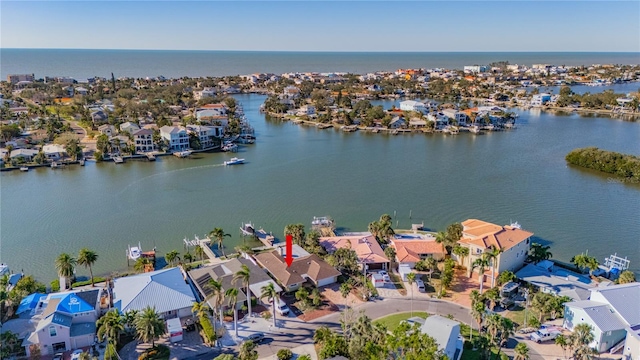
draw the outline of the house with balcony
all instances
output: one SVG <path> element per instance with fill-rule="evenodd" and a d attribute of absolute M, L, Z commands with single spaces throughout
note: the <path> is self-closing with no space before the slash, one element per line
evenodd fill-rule
<path fill-rule="evenodd" d="M 146 153 L 154 151 L 153 136 L 153 131 L 149 129 L 141 129 L 133 132 L 133 143 L 135 147 L 135 153 Z"/>
<path fill-rule="evenodd" d="M 462 126 L 466 125 L 467 120 L 467 116 L 464 112 L 456 110 L 457 109 L 443 109 L 442 112 L 445 116 L 459 125 L 463 125 Z"/>
<path fill-rule="evenodd" d="M 426 105 L 423 103 L 418 101 L 410 100 L 407 100 L 400 102 L 400 110 L 405 111 L 415 111 L 424 114 L 428 113 L 428 109 Z"/>
<path fill-rule="evenodd" d="M 188 133 L 193 133 L 198 137 L 202 149 L 207 149 L 211 148 L 219 142 L 215 139 L 221 139 L 224 135 L 224 126 L 215 126 L 193 125 L 187 125 L 187 129 Z"/>
<path fill-rule="evenodd" d="M 189 148 L 189 137 L 186 129 L 181 127 L 173 126 L 164 126 L 160 128 L 160 134 L 163 139 L 166 140 L 169 146 L 169 150 L 174 151 L 181 151 L 185 150 Z"/>
<path fill-rule="evenodd" d="M 476 219 L 469 219 L 462 222 L 463 229 L 462 236 L 458 243 L 461 246 L 469 248 L 469 256 L 458 260 L 464 261 L 463 266 L 470 270 L 474 261 L 493 249 L 498 249 L 500 252 L 495 261 L 495 276 L 497 277 L 500 272 L 507 270 L 515 272 L 524 266 L 524 262 L 528 254 L 533 233 L 528 231 L 522 230 L 520 225 L 516 223 L 509 225 L 502 226 Z M 486 271 L 483 279 L 490 278 L 490 267 Z"/>
<path fill-rule="evenodd" d="M 44 145 L 42 149 L 47 159 L 53 160 L 57 160 L 65 156 L 66 156 L 66 151 L 64 147 L 60 145 L 54 144 L 47 144 L 49 145 Z"/>

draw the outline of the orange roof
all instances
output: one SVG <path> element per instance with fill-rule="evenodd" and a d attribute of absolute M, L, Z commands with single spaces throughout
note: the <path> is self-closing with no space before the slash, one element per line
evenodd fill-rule
<path fill-rule="evenodd" d="M 356 253 L 360 263 L 378 263 L 389 262 L 389 259 L 385 256 L 384 252 L 373 235 L 369 233 L 364 234 L 343 236 L 327 237 L 322 237 L 319 239 L 322 246 L 330 253 L 331 253 L 340 248 L 352 248 Z"/>
<path fill-rule="evenodd" d="M 444 248 L 442 244 L 438 243 L 434 240 L 393 240 L 392 245 L 390 245 L 396 249 L 396 256 L 399 262 L 417 262 L 421 260 L 421 255 L 434 254 L 444 254 Z"/>
<path fill-rule="evenodd" d="M 470 76 L 466 76 L 463 78 L 469 81 L 473 81 L 475 78 L 476 77 Z"/>
<path fill-rule="evenodd" d="M 531 237 L 533 233 L 515 227 L 507 226 L 501 226 L 476 219 L 470 219 L 462 222 L 463 230 L 463 236 L 458 242 L 462 244 L 469 244 L 477 246 L 481 248 L 486 249 L 493 247 L 504 251 Z"/>
<path fill-rule="evenodd" d="M 201 108 L 210 108 L 208 109 L 217 108 L 225 108 L 225 105 L 223 104 L 207 104 L 200 107 Z"/>

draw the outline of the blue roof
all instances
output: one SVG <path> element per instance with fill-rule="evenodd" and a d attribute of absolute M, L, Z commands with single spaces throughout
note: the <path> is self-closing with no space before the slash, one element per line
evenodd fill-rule
<path fill-rule="evenodd" d="M 46 294 L 38 293 L 34 293 L 30 295 L 29 295 L 22 300 L 16 312 L 16 314 L 20 314 L 27 311 L 34 309 L 37 305 L 39 301 L 41 298 L 45 298 L 47 296 Z"/>
<path fill-rule="evenodd" d="M 75 293 L 70 293 L 60 300 L 56 309 L 58 311 L 64 312 L 69 314 L 73 314 L 87 312 L 94 310 L 94 306 L 89 304 Z"/>

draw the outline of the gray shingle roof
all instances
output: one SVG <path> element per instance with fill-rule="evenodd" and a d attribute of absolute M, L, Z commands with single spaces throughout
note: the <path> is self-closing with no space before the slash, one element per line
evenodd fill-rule
<path fill-rule="evenodd" d="M 163 270 L 115 279 L 114 284 L 114 305 L 124 312 L 131 309 L 141 310 L 148 306 L 155 307 L 156 311 L 160 313 L 190 307 L 196 300 L 191 288 L 185 281 L 179 268 L 172 268 Z"/>

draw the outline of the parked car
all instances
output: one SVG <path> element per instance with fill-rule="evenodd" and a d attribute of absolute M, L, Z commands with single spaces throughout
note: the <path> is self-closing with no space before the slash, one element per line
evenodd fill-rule
<path fill-rule="evenodd" d="M 64 357 L 63 353 L 56 353 L 53 358 L 53 360 L 63 360 L 64 358 Z"/>
<path fill-rule="evenodd" d="M 76 349 L 78 350 L 74 350 L 71 355 L 71 360 L 76 360 L 80 359 L 80 355 L 84 352 L 83 351 L 82 349 Z"/>
<path fill-rule="evenodd" d="M 544 342 L 548 341 L 553 340 L 561 334 L 561 331 L 558 330 L 553 328 L 542 328 L 535 332 L 530 335 L 530 339 L 535 342 L 538 343 Z"/>
<path fill-rule="evenodd" d="M 246 340 L 250 340 L 257 344 L 261 342 L 265 339 L 265 334 L 263 333 L 259 332 L 249 335 L 246 339 Z"/>
<path fill-rule="evenodd" d="M 278 298 L 277 297 L 276 307 L 276 311 L 281 315 L 285 315 L 286 317 L 290 311 L 290 310 L 287 305 L 282 299 Z M 267 304 L 268 306 L 272 306 L 271 304 L 271 300 L 269 300 Z"/>
<path fill-rule="evenodd" d="M 387 272 L 387 271 L 382 270 L 377 273 L 382 276 L 384 281 L 387 282 L 391 282 L 390 277 Z"/>
<path fill-rule="evenodd" d="M 417 287 L 420 293 L 421 292 L 426 292 L 426 288 L 424 283 L 421 279 L 417 279 L 416 282 Z"/>

